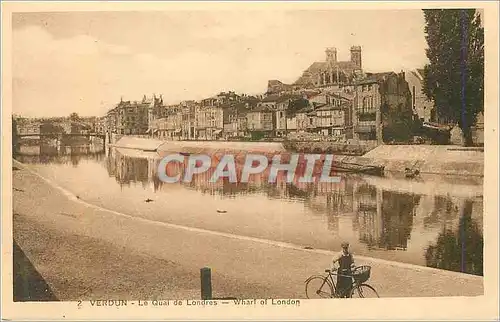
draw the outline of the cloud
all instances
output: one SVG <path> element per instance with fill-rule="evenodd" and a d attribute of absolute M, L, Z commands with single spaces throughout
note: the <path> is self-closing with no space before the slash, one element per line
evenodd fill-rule
<path fill-rule="evenodd" d="M 132 48 L 103 42 L 89 36 L 82 35 L 70 38 L 56 39 L 41 28 L 33 26 L 14 31 L 13 68 L 14 112 L 30 116 L 53 115 L 65 115 L 74 111 L 83 115 L 101 115 L 121 97 L 133 100 L 140 99 L 144 94 L 163 93 L 167 101 L 173 102 L 193 98 L 198 99 L 215 93 L 220 90 L 233 88 L 243 91 L 260 91 L 265 89 L 267 76 L 272 76 L 273 63 L 265 58 L 273 55 L 263 51 L 249 52 L 239 47 L 228 49 L 225 56 L 208 51 L 191 50 L 182 52 L 169 58 L 162 58 L 148 52 L 137 52 Z M 255 68 L 256 61 L 261 63 L 260 68 Z"/>
<path fill-rule="evenodd" d="M 13 30 L 13 112 L 30 116 L 69 115 L 72 111 L 84 115 L 102 115 L 122 97 L 135 101 L 145 94 L 162 93 L 166 101 L 173 103 L 185 99 L 199 99 L 223 90 L 255 93 L 265 91 L 268 79 L 279 79 L 285 82 L 293 82 L 313 61 L 324 60 L 324 47 L 337 46 L 339 60 L 349 60 L 349 46 L 357 44 L 363 45 L 363 66 L 369 71 L 381 71 L 420 67 L 425 60 L 421 12 L 378 12 L 298 11 L 294 12 L 262 11 L 244 11 L 246 12 L 184 13 L 153 14 L 145 13 L 93 13 L 89 15 L 77 12 L 50 16 L 54 20 L 47 28 L 42 22 L 48 19 L 26 15 L 24 24 Z M 352 23 L 356 20 L 369 21 L 370 25 Z"/>
<path fill-rule="evenodd" d="M 216 16 L 217 18 L 213 20 L 211 24 L 205 24 L 202 28 L 198 29 L 204 31 L 196 36 L 203 38 L 215 40 L 225 40 L 239 38 L 250 38 L 265 37 L 265 33 L 268 33 L 274 29 L 274 31 L 281 26 L 279 23 L 285 16 L 285 12 L 253 11 L 246 12 L 236 11 L 229 12 L 225 12 L 225 14 Z"/>
<path fill-rule="evenodd" d="M 65 115 L 75 111 L 81 114 L 100 115 L 122 96 L 132 100 L 141 98 L 143 94 L 164 93 L 171 102 L 202 94 L 209 95 L 217 91 L 217 86 L 223 85 L 220 80 L 231 71 L 220 57 L 201 52 L 188 52 L 169 59 L 163 59 L 149 53 L 135 53 L 131 48 L 105 43 L 88 36 L 80 36 L 63 39 L 55 39 L 39 27 L 30 27 L 14 32 L 13 64 L 14 88 L 14 102 L 13 111 L 33 116 L 44 115 Z"/>

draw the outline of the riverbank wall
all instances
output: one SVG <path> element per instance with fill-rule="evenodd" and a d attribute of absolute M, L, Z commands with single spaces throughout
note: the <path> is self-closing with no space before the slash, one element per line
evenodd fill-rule
<path fill-rule="evenodd" d="M 331 154 L 342 155 L 361 156 L 367 153 L 378 146 L 376 145 L 378 144 L 369 142 L 365 143 L 344 143 L 329 141 L 284 141 L 284 146 L 288 151 L 302 153 L 326 153 Z"/>
<path fill-rule="evenodd" d="M 246 142 L 224 141 L 162 141 L 154 139 L 150 139 L 124 136 L 118 139 L 112 146 L 123 148 L 138 149 L 146 151 L 156 151 L 160 153 L 165 152 L 176 153 L 180 152 L 194 154 L 227 153 L 282 153 L 287 151 L 281 142 Z"/>
<path fill-rule="evenodd" d="M 460 176 L 468 176 L 483 177 L 484 169 L 484 151 L 479 148 L 466 149 L 458 146 L 446 145 L 383 145 L 373 148 L 366 147 L 367 152 L 362 155 L 347 155 L 337 154 L 321 148 L 314 149 L 312 144 L 306 152 L 302 148 L 301 153 L 330 153 L 335 154 L 335 162 L 384 167 L 384 172 L 391 173 L 405 173 L 406 168 L 417 170 L 422 174 L 434 174 Z M 269 155 L 291 152 L 283 142 L 244 142 L 222 141 L 164 141 L 146 138 L 140 138 L 124 136 L 118 139 L 112 146 L 121 148 L 136 149 L 146 151 L 155 151 L 161 154 L 170 153 L 208 154 L 217 153 L 258 153 Z"/>
<path fill-rule="evenodd" d="M 417 170 L 421 174 L 434 174 L 456 176 L 463 176 L 484 177 L 484 153 L 482 149 L 467 149 L 456 146 L 445 145 L 441 146 L 433 145 L 382 145 L 359 157 L 339 156 L 335 160 L 342 162 L 384 167 L 384 173 L 406 173 L 405 169 Z"/>

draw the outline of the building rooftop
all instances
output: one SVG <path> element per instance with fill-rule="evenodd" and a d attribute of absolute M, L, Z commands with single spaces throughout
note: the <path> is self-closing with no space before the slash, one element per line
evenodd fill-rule
<path fill-rule="evenodd" d="M 263 105 L 262 106 L 258 106 L 249 111 L 248 112 L 248 113 L 257 112 L 270 112 L 269 108 Z"/>
<path fill-rule="evenodd" d="M 382 81 L 386 79 L 388 76 L 395 75 L 395 73 L 393 72 L 384 72 L 380 73 L 367 73 L 365 78 L 362 79 L 356 82 L 356 85 L 361 85 L 377 83 Z"/>
<path fill-rule="evenodd" d="M 303 113 L 308 113 L 313 111 L 313 108 L 310 106 L 306 106 L 308 107 L 305 107 L 297 111 L 296 114 Z M 323 106 L 322 104 L 321 106 Z"/>
<path fill-rule="evenodd" d="M 269 95 L 265 97 L 265 98 L 260 101 L 262 102 L 277 102 L 279 100 L 280 96 L 276 94 L 272 94 L 274 95 Z"/>
<path fill-rule="evenodd" d="M 284 95 L 270 95 L 261 100 L 263 101 L 261 102 L 275 102 L 280 103 L 278 102 L 283 102 L 290 99 L 293 100 L 299 99 L 303 98 L 303 96 L 298 94 L 286 94 Z"/>
<path fill-rule="evenodd" d="M 240 102 L 234 103 L 234 102 L 230 104 L 225 104 L 225 107 L 223 107 L 224 111 L 223 117 L 226 122 L 229 118 L 229 115 L 238 115 L 245 114 L 249 111 L 246 106 L 246 103 L 242 102 Z"/>
<path fill-rule="evenodd" d="M 336 92 L 334 93 L 327 94 L 329 95 L 336 98 L 343 100 L 345 100 L 349 101 L 355 98 L 353 94 L 349 94 L 341 92 Z"/>
<path fill-rule="evenodd" d="M 344 110 L 350 108 L 350 104 L 348 103 L 343 103 L 343 104 L 336 106 L 330 104 L 324 105 L 320 107 L 315 109 L 315 111 L 321 111 L 338 110 Z"/>

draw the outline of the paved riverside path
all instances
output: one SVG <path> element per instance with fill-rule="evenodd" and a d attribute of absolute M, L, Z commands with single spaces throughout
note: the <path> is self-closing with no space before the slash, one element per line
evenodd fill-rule
<path fill-rule="evenodd" d="M 37 301 L 57 301 L 57 299 L 52 292 L 50 288 L 33 266 L 20 248 L 14 239 L 12 249 L 15 260 L 13 263 L 13 298 L 14 302 Z"/>
<path fill-rule="evenodd" d="M 330 264 L 333 253 L 326 251 L 301 249 L 292 245 L 272 241 L 169 224 L 122 214 L 93 206 L 47 182 L 15 162 L 18 171 L 13 171 L 13 212 L 13 232 L 15 240 L 59 300 L 118 299 L 200 299 L 199 269 L 205 266 L 212 267 L 213 292 L 215 297 L 232 296 L 242 298 L 304 298 L 304 279 L 313 274 L 322 273 Z M 431 296 L 473 296 L 483 294 L 483 278 L 474 276 L 367 258 L 358 258 L 357 264 L 372 265 L 372 277 L 369 282 L 377 289 L 382 297 Z"/>

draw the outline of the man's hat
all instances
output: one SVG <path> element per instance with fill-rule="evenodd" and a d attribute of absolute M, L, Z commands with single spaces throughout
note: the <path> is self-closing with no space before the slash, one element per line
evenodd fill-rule
<path fill-rule="evenodd" d="M 349 246 L 349 242 L 345 241 L 341 243 L 341 247 L 344 247 L 342 248 L 347 247 Z"/>

